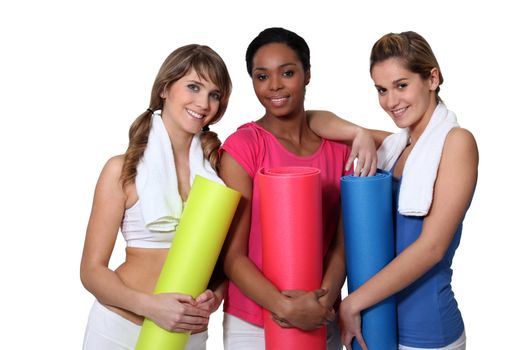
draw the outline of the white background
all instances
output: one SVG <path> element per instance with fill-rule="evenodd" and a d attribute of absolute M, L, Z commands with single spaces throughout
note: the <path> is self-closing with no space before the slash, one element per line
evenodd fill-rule
<path fill-rule="evenodd" d="M 462 241 L 455 258 L 453 286 L 465 320 L 470 349 L 514 349 L 522 345 L 523 333 L 524 299 L 523 272 L 525 251 L 523 245 L 523 157 L 520 127 L 523 117 L 524 18 L 514 3 L 505 1 L 471 2 L 469 6 L 460 1 L 383 1 L 335 2 L 239 1 L 232 5 L 226 1 L 5 1 L 0 6 L 0 151 L 2 164 L 0 174 L 0 294 L 2 349 L 8 341 L 13 349 L 80 349 L 87 315 L 94 298 L 79 283 L 79 262 L 95 184 L 105 160 L 126 150 L 129 124 L 148 107 L 151 84 L 163 60 L 176 47 L 190 43 L 208 44 L 226 60 L 235 87 L 225 117 L 215 128 L 223 140 L 242 123 L 259 118 L 263 112 L 252 91 L 244 60 L 246 46 L 260 31 L 269 26 L 282 26 L 301 34 L 311 46 L 312 80 L 308 88 L 306 104 L 308 109 L 327 109 L 363 126 L 394 131 L 395 126 L 380 108 L 368 71 L 368 56 L 372 45 L 383 33 L 413 30 L 423 35 L 430 43 L 440 63 L 445 79 L 440 95 L 459 118 L 460 123 L 475 134 L 481 155 L 477 190 L 465 223 Z M 209 349 L 222 349 L 221 311 L 211 321 Z M 113 268 L 122 262 L 124 245 L 119 237 L 112 261 Z"/>

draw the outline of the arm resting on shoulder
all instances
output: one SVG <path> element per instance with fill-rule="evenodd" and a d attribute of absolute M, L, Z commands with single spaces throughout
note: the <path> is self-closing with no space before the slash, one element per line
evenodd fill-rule
<path fill-rule="evenodd" d="M 351 153 L 346 165 L 346 170 L 350 169 L 356 157 L 358 160 L 354 170 L 354 174 L 360 176 L 371 176 L 375 174 L 377 163 L 377 157 L 376 150 L 388 133 L 377 130 L 372 131 L 361 127 L 348 121 L 343 119 L 328 111 L 307 111 L 307 117 L 310 128 L 318 135 L 326 139 L 338 141 L 346 143 L 351 147 Z"/>

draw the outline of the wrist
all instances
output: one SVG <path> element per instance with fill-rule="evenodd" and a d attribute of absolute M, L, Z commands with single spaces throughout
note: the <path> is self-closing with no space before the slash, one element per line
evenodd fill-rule
<path fill-rule="evenodd" d="M 353 137 L 355 138 L 359 136 L 367 133 L 367 130 L 364 128 L 357 125 L 353 125 Z"/>
<path fill-rule="evenodd" d="M 328 308 L 331 308 L 335 302 L 335 301 L 337 297 L 335 290 L 335 289 L 327 285 L 321 285 L 321 287 L 319 287 L 327 292 L 323 295 L 318 298 L 319 303 L 324 306 Z"/>
<path fill-rule="evenodd" d="M 217 287 L 212 290 L 218 300 L 222 301 L 224 298 L 226 293 L 227 287 L 227 282 L 225 279 L 224 281 L 217 286 Z"/>
<path fill-rule="evenodd" d="M 289 311 L 291 306 L 291 303 L 290 298 L 280 293 L 279 297 L 275 298 L 275 303 L 269 307 L 271 307 L 271 312 L 277 316 L 282 319 L 286 319 L 287 315 L 289 315 Z"/>
<path fill-rule="evenodd" d="M 137 293 L 136 300 L 133 304 L 130 310 L 131 311 L 136 314 L 147 318 L 150 318 L 147 311 L 151 309 L 152 295 L 143 293 Z"/>
<path fill-rule="evenodd" d="M 362 308 L 360 307 L 358 302 L 354 296 L 354 295 L 350 294 L 342 301 L 340 309 L 341 311 L 342 312 L 353 315 L 359 314 L 362 310 Z"/>

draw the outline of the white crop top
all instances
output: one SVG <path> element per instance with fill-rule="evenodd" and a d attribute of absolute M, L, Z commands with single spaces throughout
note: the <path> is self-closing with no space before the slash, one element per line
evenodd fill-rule
<path fill-rule="evenodd" d="M 169 232 L 152 231 L 146 228 L 139 199 L 133 206 L 126 210 L 121 225 L 121 231 L 128 247 L 147 248 L 170 248 L 175 231 Z"/>

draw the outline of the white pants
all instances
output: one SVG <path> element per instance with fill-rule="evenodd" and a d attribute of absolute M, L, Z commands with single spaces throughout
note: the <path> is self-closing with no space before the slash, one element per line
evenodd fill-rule
<path fill-rule="evenodd" d="M 444 347 L 427 349 L 429 348 L 422 349 L 424 348 L 417 348 L 400 345 L 399 344 L 398 350 L 465 350 L 466 348 L 466 336 L 464 331 L 462 334 L 457 340 L 450 344 Z"/>
<path fill-rule="evenodd" d="M 141 327 L 108 309 L 97 301 L 95 301 L 91 309 L 85 333 L 83 347 L 84 350 L 134 350 L 141 328 Z M 185 348 L 187 350 L 205 350 L 208 333 L 206 331 L 190 336 Z"/>
<path fill-rule="evenodd" d="M 227 313 L 224 313 L 223 326 L 223 334 L 224 350 L 265 350 L 264 329 Z M 338 326 L 336 320 L 327 326 L 327 350 L 341 350 L 343 346 L 341 340 Z"/>

